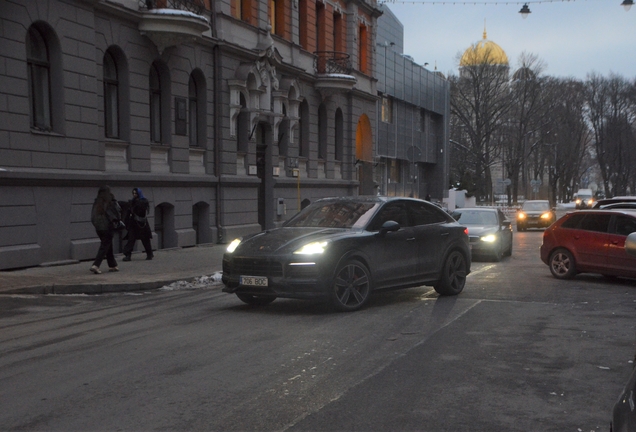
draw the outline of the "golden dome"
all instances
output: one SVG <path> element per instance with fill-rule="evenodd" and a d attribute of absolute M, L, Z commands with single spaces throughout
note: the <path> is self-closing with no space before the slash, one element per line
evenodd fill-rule
<path fill-rule="evenodd" d="M 487 40 L 487 34 L 485 30 L 484 31 L 482 40 L 470 46 L 463 54 L 460 61 L 460 67 L 469 66 L 482 65 L 480 64 L 500 65 L 508 66 L 509 62 L 506 54 L 502 48 L 499 45 L 492 41 Z"/>

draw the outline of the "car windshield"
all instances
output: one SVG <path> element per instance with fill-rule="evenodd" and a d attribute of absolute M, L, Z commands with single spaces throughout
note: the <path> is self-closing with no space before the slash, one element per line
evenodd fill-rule
<path fill-rule="evenodd" d="M 548 210 L 550 209 L 549 204 L 548 202 L 525 202 L 522 207 L 523 210 L 528 211 L 543 211 Z"/>
<path fill-rule="evenodd" d="M 334 202 L 318 202 L 310 205 L 288 221 L 285 225 L 287 227 L 320 227 L 343 228 L 355 228 L 364 226 L 373 214 L 379 203 L 375 202 L 363 202 L 338 201 Z"/>
<path fill-rule="evenodd" d="M 462 224 L 469 225 L 497 225 L 498 222 L 496 214 L 494 212 L 476 211 L 464 210 L 466 211 L 457 212 L 453 213 L 453 217 Z"/>

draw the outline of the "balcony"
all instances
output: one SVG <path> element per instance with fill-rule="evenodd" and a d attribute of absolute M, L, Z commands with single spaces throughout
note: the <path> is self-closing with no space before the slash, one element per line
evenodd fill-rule
<path fill-rule="evenodd" d="M 319 51 L 314 53 L 314 68 L 316 75 L 315 87 L 325 98 L 333 94 L 350 91 L 356 83 L 356 78 L 351 73 L 353 68 L 351 62 L 349 54 L 343 52 L 327 51 Z"/>
<path fill-rule="evenodd" d="M 196 39 L 210 28 L 207 18 L 203 15 L 206 9 L 204 0 L 139 0 L 139 10 L 143 12 L 139 27 L 140 32 L 150 38 L 157 47 L 161 54 L 166 47 L 179 45 Z"/>

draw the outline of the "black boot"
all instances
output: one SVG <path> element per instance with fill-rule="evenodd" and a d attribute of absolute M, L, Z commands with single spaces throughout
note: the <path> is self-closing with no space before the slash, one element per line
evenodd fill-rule
<path fill-rule="evenodd" d="M 131 257 L 130 255 L 126 255 L 123 259 L 124 263 L 125 262 L 131 261 Z"/>

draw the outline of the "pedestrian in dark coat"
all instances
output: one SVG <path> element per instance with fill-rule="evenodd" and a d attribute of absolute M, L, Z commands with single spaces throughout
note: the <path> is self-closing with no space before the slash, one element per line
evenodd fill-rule
<path fill-rule="evenodd" d="M 133 198 L 129 202 L 127 213 L 125 220 L 127 232 L 127 242 L 124 248 L 124 257 L 123 261 L 131 261 L 131 255 L 137 240 L 141 240 L 146 253 L 146 260 L 152 260 L 153 254 L 151 243 L 152 233 L 147 218 L 149 211 L 149 202 L 144 196 L 141 188 L 133 188 L 132 193 Z"/>
<path fill-rule="evenodd" d="M 114 257 L 113 249 L 112 245 L 115 228 L 121 223 L 121 215 L 119 206 L 108 186 L 103 186 L 99 188 L 98 194 L 92 206 L 91 221 L 95 228 L 97 234 L 100 239 L 100 246 L 90 271 L 96 274 L 102 273 L 99 268 L 104 258 L 106 258 L 109 267 L 109 271 L 118 271 L 117 263 Z"/>

